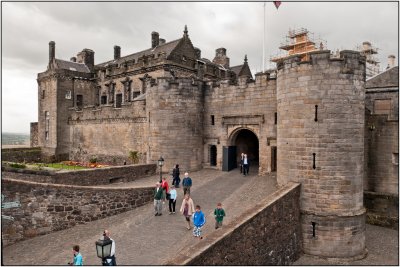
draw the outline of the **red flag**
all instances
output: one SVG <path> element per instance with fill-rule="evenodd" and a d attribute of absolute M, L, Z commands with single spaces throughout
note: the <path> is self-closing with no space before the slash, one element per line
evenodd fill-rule
<path fill-rule="evenodd" d="M 281 1 L 273 1 L 274 4 L 277 9 L 278 9 L 281 4 Z"/>

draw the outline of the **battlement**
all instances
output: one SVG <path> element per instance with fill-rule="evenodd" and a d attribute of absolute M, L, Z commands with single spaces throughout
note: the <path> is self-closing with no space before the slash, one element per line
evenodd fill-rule
<path fill-rule="evenodd" d="M 309 53 L 310 59 L 306 61 L 301 61 L 301 56 L 297 55 L 289 56 L 280 62 L 277 63 L 277 69 L 280 70 L 285 69 L 289 69 L 295 67 L 299 65 L 329 65 L 333 62 L 341 62 L 341 65 L 347 68 L 360 68 L 361 65 L 364 70 L 365 68 L 365 56 L 361 55 L 361 53 L 357 51 L 349 50 L 344 50 L 339 52 L 339 57 L 337 57 L 329 50 L 316 50 L 318 51 L 313 51 Z"/>

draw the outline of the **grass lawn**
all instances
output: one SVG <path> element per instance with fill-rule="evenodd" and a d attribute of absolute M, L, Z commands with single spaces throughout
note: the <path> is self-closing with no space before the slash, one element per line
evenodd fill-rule
<path fill-rule="evenodd" d="M 72 166 L 66 165 L 62 163 L 50 163 L 46 164 L 36 164 L 28 165 L 29 167 L 31 166 L 36 169 L 39 169 L 39 167 L 44 167 L 56 169 L 76 170 L 84 169 L 88 169 L 87 167 L 77 166 Z"/>

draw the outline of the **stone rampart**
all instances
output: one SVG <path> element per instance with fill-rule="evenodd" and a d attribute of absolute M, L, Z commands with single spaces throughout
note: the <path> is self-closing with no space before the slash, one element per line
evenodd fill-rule
<path fill-rule="evenodd" d="M 14 208 L 3 210 L 1 214 L 14 217 L 14 222 L 2 220 L 2 237 L 3 245 L 8 245 L 23 240 L 37 236 L 72 227 L 76 225 L 103 218 L 131 210 L 147 203 L 153 199 L 153 188 L 149 187 L 139 188 L 86 187 L 80 186 L 62 185 L 58 185 L 43 183 L 38 183 L 6 178 L 2 178 L 2 192 L 6 197 L 5 201 L 12 201 L 19 200 L 21 204 L 21 208 Z"/>
<path fill-rule="evenodd" d="M 271 195 L 266 202 L 257 204 L 255 207 L 243 214 L 236 220 L 226 225 L 220 230 L 213 232 L 212 235 L 206 235 L 202 242 L 194 245 L 178 254 L 173 261 L 167 263 L 167 265 L 289 265 L 299 258 L 301 251 L 301 243 L 300 208 L 299 204 L 300 192 L 300 185 L 296 183 L 289 183 Z M 209 219 L 208 223 L 212 223 L 212 219 Z"/>
<path fill-rule="evenodd" d="M 91 169 L 63 171 L 56 172 L 39 170 L 39 171 L 19 169 L 14 169 L 6 167 L 5 170 L 8 173 L 3 173 L 3 177 L 12 178 L 28 181 L 43 183 L 74 185 L 88 186 L 103 185 L 122 182 L 129 182 L 147 176 L 154 175 L 157 167 L 155 164 L 142 164 L 140 165 L 132 165 L 122 166 L 106 167 L 94 169 Z"/>
<path fill-rule="evenodd" d="M 36 147 L 34 148 L 15 148 L 1 149 L 1 161 L 20 162 L 41 162 L 42 159 L 41 154 L 41 149 Z"/>

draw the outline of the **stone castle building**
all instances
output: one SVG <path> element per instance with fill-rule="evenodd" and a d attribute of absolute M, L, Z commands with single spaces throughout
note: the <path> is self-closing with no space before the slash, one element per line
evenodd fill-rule
<path fill-rule="evenodd" d="M 398 123 L 398 84 L 376 89 L 372 83 L 366 92 L 366 59 L 359 52 L 345 50 L 333 58 L 329 50 L 311 49 L 306 56 L 294 54 L 277 61 L 277 69 L 252 75 L 246 57 L 241 65 L 232 67 L 225 48 L 217 48 L 214 60 L 202 58 L 200 49 L 193 46 L 186 27 L 181 38 L 167 43 L 156 31 L 151 34 L 151 49 L 121 57 L 121 48 L 114 45 L 114 59 L 95 65 L 94 51 L 85 48 L 69 61 L 55 58 L 55 42 L 49 42 L 49 63 L 46 71 L 38 74 L 39 121 L 30 128 L 37 129 L 37 142 L 44 155 L 57 159 L 88 160 L 95 156 L 99 161 L 123 164 L 131 150 L 141 152 L 141 162 L 155 163 L 161 155 L 165 160 L 164 170 L 170 171 L 175 164 L 180 164 L 182 170 L 196 170 L 206 167 L 229 171 L 235 168 L 242 152 L 249 154 L 252 171 L 258 168 L 259 173 L 277 172 L 278 185 L 294 181 L 302 184 L 301 201 L 303 241 L 303 251 L 308 254 L 337 258 L 355 258 L 365 256 L 365 209 L 363 205 L 363 190 L 398 191 L 398 154 L 395 128 Z M 376 186 L 380 170 L 389 168 L 383 187 Z M 372 168 L 368 163 L 378 152 L 388 155 Z M 394 80 L 390 73 L 398 71 L 398 66 L 387 70 L 379 79 Z M 390 137 L 390 141 L 379 136 L 378 129 Z M 382 141 L 386 146 L 380 147 Z"/>

